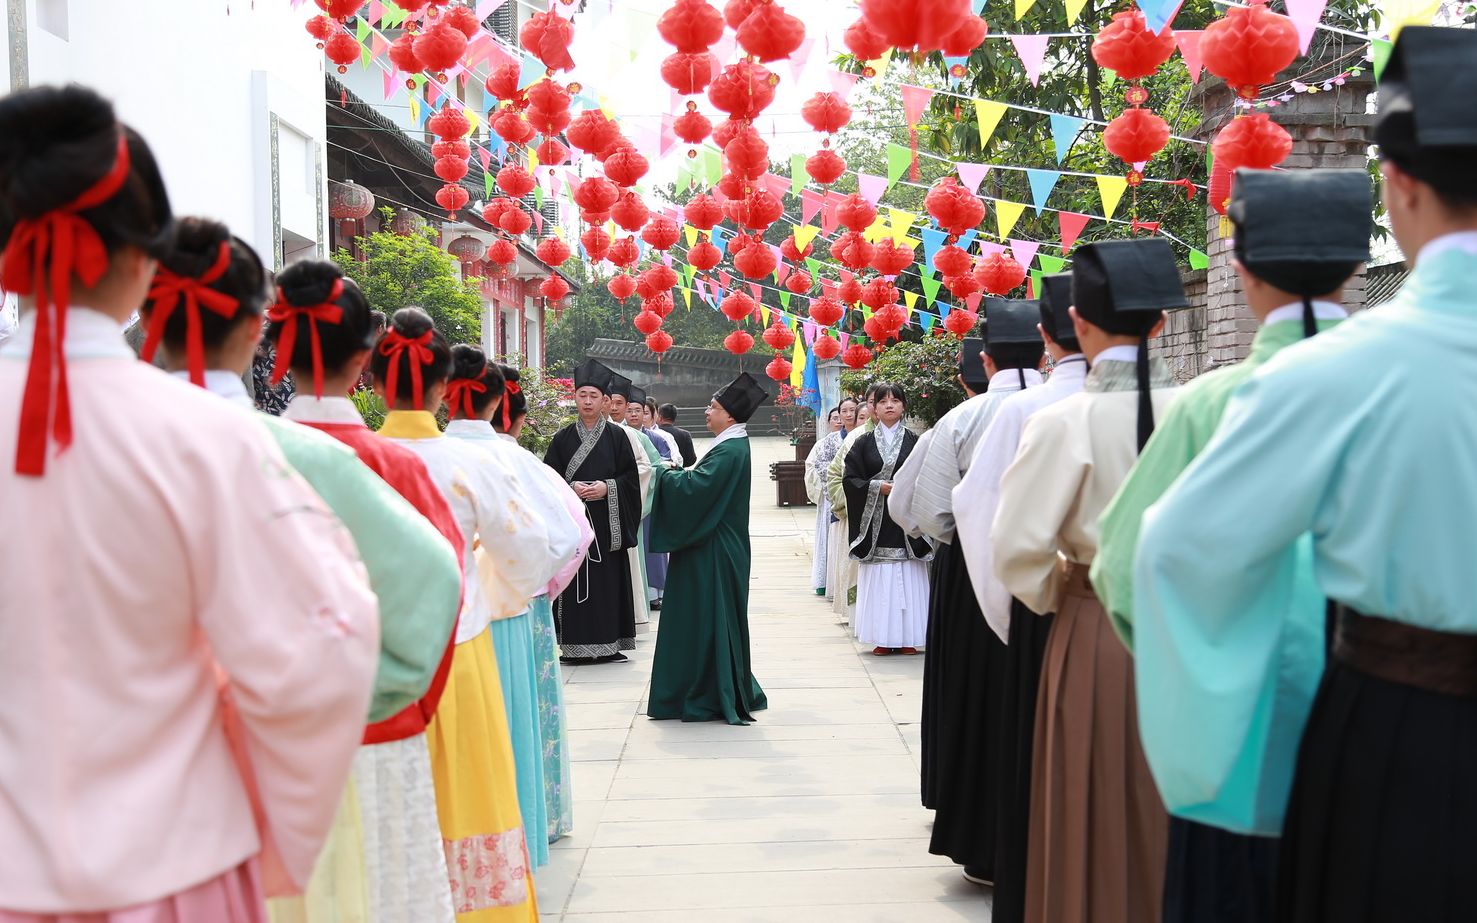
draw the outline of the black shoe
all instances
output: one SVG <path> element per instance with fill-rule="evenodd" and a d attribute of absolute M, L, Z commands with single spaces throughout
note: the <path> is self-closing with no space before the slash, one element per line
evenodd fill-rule
<path fill-rule="evenodd" d="M 599 664 L 612 663 L 624 663 L 629 662 L 629 658 L 619 652 L 614 654 L 594 659 L 593 663 Z"/>
<path fill-rule="evenodd" d="M 661 611 L 662 607 L 662 599 L 657 599 L 650 602 L 649 605 L 650 610 L 655 611 Z"/>
<path fill-rule="evenodd" d="M 598 659 L 589 657 L 568 657 L 560 656 L 560 664 L 573 666 L 590 665 L 594 665 L 602 661 Z"/>
<path fill-rule="evenodd" d="M 985 871 L 976 867 L 965 866 L 962 873 L 963 877 L 968 881 L 980 885 L 992 887 L 994 883 L 990 879 Z"/>

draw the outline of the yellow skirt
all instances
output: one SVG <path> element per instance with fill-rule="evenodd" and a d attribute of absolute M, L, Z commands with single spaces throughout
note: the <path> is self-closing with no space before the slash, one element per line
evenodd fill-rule
<path fill-rule="evenodd" d="M 439 819 L 457 923 L 526 923 L 539 918 L 517 794 L 515 765 L 495 654 L 489 632 L 456 646 L 447 685 L 427 732 Z"/>

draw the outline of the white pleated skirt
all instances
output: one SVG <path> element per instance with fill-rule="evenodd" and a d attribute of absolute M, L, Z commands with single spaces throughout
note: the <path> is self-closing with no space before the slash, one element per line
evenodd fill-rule
<path fill-rule="evenodd" d="M 856 638 L 866 645 L 889 648 L 924 648 L 927 633 L 929 598 L 928 566 L 920 560 L 863 563 L 859 565 L 857 579 L 857 603 L 853 625 Z"/>
<path fill-rule="evenodd" d="M 450 886 L 437 811 L 432 771 L 426 736 L 420 733 L 412 738 L 360 747 L 354 758 L 354 775 L 364 835 L 365 871 L 375 923 L 451 923 L 454 917 Z"/>

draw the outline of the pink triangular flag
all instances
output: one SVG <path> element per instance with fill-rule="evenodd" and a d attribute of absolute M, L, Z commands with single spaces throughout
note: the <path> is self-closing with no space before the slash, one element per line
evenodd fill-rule
<path fill-rule="evenodd" d="M 824 296 L 836 297 L 838 289 L 838 284 L 836 280 L 826 279 L 820 279 L 820 286 Z"/>
<path fill-rule="evenodd" d="M 782 200 L 785 195 L 791 188 L 791 182 L 788 178 L 767 173 L 763 179 L 763 182 L 768 191 L 778 199 Z"/>
<path fill-rule="evenodd" d="M 397 78 L 397 73 L 393 70 L 386 70 L 382 72 L 383 78 L 383 91 L 385 100 L 389 100 L 402 85 Z"/>
<path fill-rule="evenodd" d="M 1086 225 L 1091 219 L 1089 215 L 1067 212 L 1058 212 L 1059 227 L 1061 232 L 1061 245 L 1064 253 L 1069 252 L 1072 248 Z"/>
<path fill-rule="evenodd" d="M 476 9 L 476 16 L 479 21 L 485 20 L 493 14 L 507 0 L 479 0 Z"/>
<path fill-rule="evenodd" d="M 839 337 L 840 344 L 844 352 L 844 350 L 850 345 L 850 334 L 845 332 L 840 332 Z"/>
<path fill-rule="evenodd" d="M 1026 75 L 1033 86 L 1038 85 L 1050 37 L 1046 35 L 1013 35 L 1009 37 L 1023 65 Z"/>
<path fill-rule="evenodd" d="M 673 258 L 669 250 L 662 253 L 662 259 L 664 263 L 668 268 L 672 267 Z"/>
<path fill-rule="evenodd" d="M 538 235 L 542 235 L 544 227 L 544 219 L 541 210 L 534 210 L 533 213 Z"/>
<path fill-rule="evenodd" d="M 663 113 L 661 120 L 659 147 L 659 155 L 664 157 L 677 145 L 678 141 L 673 127 L 674 117 L 671 113 Z"/>
<path fill-rule="evenodd" d="M 967 296 L 965 300 L 967 308 L 971 311 L 977 312 L 983 296 L 981 292 L 973 292 Z"/>
<path fill-rule="evenodd" d="M 979 240 L 980 256 L 987 257 L 998 254 L 1003 254 L 1006 250 L 1005 246 L 997 243 Z"/>
<path fill-rule="evenodd" d="M 809 55 L 814 43 L 814 37 L 807 36 L 796 51 L 791 54 L 789 59 L 792 69 L 793 79 L 798 83 L 805 67 L 809 62 Z"/>
<path fill-rule="evenodd" d="M 809 224 L 814 216 L 820 211 L 824 200 L 823 195 L 816 191 L 808 189 L 801 189 L 801 202 L 802 224 Z"/>
<path fill-rule="evenodd" d="M 1327 0 L 1286 0 L 1287 15 L 1292 21 L 1298 33 L 1301 53 L 1307 54 L 1313 36 L 1326 8 Z"/>
<path fill-rule="evenodd" d="M 754 282 L 749 282 L 748 285 L 751 297 L 757 302 L 762 302 L 762 290 L 758 284 Z"/>
<path fill-rule="evenodd" d="M 380 22 L 383 16 L 383 5 L 382 0 L 371 0 L 368 12 L 368 22 L 372 24 L 376 24 Z"/>
<path fill-rule="evenodd" d="M 1183 31 L 1175 30 L 1174 35 L 1175 41 L 1188 70 L 1192 84 L 1197 84 L 1202 74 L 1203 65 L 1199 49 L 1200 38 L 1202 34 L 1202 30 L 1187 30 Z"/>
<path fill-rule="evenodd" d="M 388 49 L 390 43 L 377 31 L 371 34 L 371 57 L 376 58 Z"/>
<path fill-rule="evenodd" d="M 854 273 L 847 269 L 843 268 L 839 270 L 840 280 L 843 284 L 853 281 L 855 277 Z"/>
<path fill-rule="evenodd" d="M 693 287 L 700 298 L 706 300 L 707 295 L 706 288 L 706 281 L 700 276 L 695 276 L 693 282 Z"/>
<path fill-rule="evenodd" d="M 1029 268 L 1041 246 L 1039 242 L 1014 239 L 1010 239 L 1010 249 L 1013 257 L 1021 266 Z"/>
<path fill-rule="evenodd" d="M 479 156 L 484 172 L 489 171 L 491 156 L 489 150 L 485 147 L 481 145 L 477 145 L 476 150 Z"/>
<path fill-rule="evenodd" d="M 792 271 L 788 264 L 781 261 L 777 266 L 775 272 L 776 280 L 777 284 L 783 285 L 786 279 L 790 275 Z"/>
<path fill-rule="evenodd" d="M 836 215 L 836 211 L 837 201 L 828 195 L 821 214 L 821 221 L 822 233 L 827 236 L 831 235 L 839 225 L 839 221 Z"/>
<path fill-rule="evenodd" d="M 968 189 L 973 193 L 977 195 L 980 187 L 990 168 L 988 165 L 961 162 L 956 164 L 956 169 L 960 178 Z"/>
<path fill-rule="evenodd" d="M 915 127 L 920 121 L 934 94 L 934 90 L 911 85 L 904 84 L 900 87 L 905 116 L 905 124 L 909 127 Z"/>
<path fill-rule="evenodd" d="M 803 322 L 803 330 L 805 342 L 807 347 L 812 347 L 819 334 L 818 326 L 813 321 L 807 320 Z"/>
<path fill-rule="evenodd" d="M 719 282 L 723 291 L 731 288 L 732 278 L 731 274 L 721 269 L 718 274 Z"/>
<path fill-rule="evenodd" d="M 849 97 L 859 79 L 859 74 L 841 72 L 833 69 L 827 71 L 833 91 L 844 100 Z"/>
<path fill-rule="evenodd" d="M 887 178 L 858 172 L 858 191 L 859 195 L 873 205 L 877 205 L 888 186 Z"/>

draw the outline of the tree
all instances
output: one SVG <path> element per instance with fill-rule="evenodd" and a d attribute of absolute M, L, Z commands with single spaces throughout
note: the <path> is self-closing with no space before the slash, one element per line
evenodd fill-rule
<path fill-rule="evenodd" d="M 404 237 L 385 229 L 357 239 L 365 257 L 362 261 L 343 248 L 333 254 L 334 261 L 360 286 L 372 307 L 390 316 L 402 307 L 415 306 L 425 310 L 445 337 L 452 343 L 480 344 L 483 301 L 476 278 L 463 280 L 454 259 L 437 245 L 433 231 L 426 229 Z"/>

